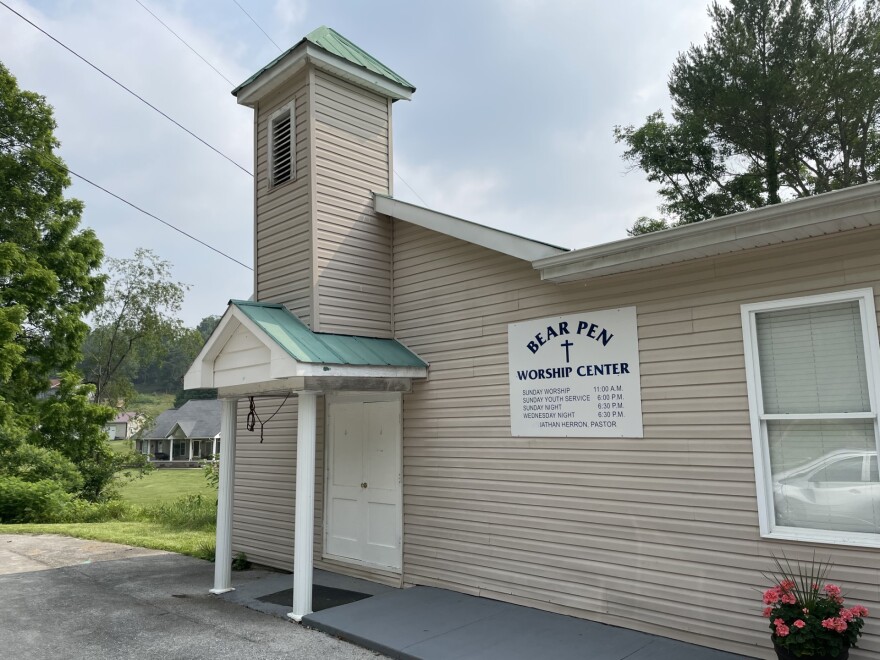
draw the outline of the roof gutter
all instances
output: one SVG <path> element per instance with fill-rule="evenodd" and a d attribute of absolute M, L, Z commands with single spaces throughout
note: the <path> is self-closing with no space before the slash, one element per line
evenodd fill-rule
<path fill-rule="evenodd" d="M 606 275 L 628 272 L 740 251 L 745 249 L 778 244 L 859 228 L 880 225 L 880 181 L 753 210 L 573 251 L 560 255 L 533 261 L 533 267 L 541 271 L 542 280 L 557 282 L 583 280 Z"/>

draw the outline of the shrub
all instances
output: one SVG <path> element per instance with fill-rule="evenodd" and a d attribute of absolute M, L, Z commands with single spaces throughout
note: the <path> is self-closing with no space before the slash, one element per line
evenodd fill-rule
<path fill-rule="evenodd" d="M 231 566 L 233 570 L 240 571 L 248 570 L 252 567 L 252 563 L 249 560 L 244 552 L 240 552 L 233 558 Z"/>
<path fill-rule="evenodd" d="M 72 499 L 63 509 L 58 518 L 57 522 L 74 523 L 92 523 L 113 521 L 130 520 L 137 518 L 138 512 L 135 507 L 124 501 L 116 499 L 99 502 L 91 502 L 80 499 Z"/>
<path fill-rule="evenodd" d="M 173 529 L 206 530 L 214 529 L 216 520 L 216 502 L 199 494 L 182 497 L 172 502 L 153 505 L 143 509 L 143 514 L 146 519 L 159 523 Z"/>
<path fill-rule="evenodd" d="M 53 522 L 61 516 L 66 506 L 74 499 L 59 482 L 53 480 L 25 481 L 19 477 L 9 476 L 0 476 L 0 523 L 39 522 Z"/>
<path fill-rule="evenodd" d="M 203 461 L 201 465 L 204 476 L 209 486 L 217 490 L 219 486 L 219 465 L 219 455 L 214 455 L 211 460 Z"/>
<path fill-rule="evenodd" d="M 207 541 L 201 542 L 197 545 L 192 554 L 194 556 L 201 559 L 213 562 L 215 561 L 215 541 Z"/>
<path fill-rule="evenodd" d="M 77 493 L 83 487 L 83 478 L 76 466 L 62 454 L 58 451 L 25 443 L 20 443 L 4 453 L 0 459 L 0 469 L 5 475 L 18 477 L 27 482 L 34 482 L 48 480 L 56 481 L 66 492 Z"/>

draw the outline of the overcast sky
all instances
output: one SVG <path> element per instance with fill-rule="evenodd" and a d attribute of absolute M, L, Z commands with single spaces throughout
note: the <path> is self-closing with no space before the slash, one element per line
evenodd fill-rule
<path fill-rule="evenodd" d="M 285 50 L 317 26 L 329 25 L 417 86 L 413 100 L 394 103 L 395 196 L 464 218 L 574 249 L 621 238 L 637 216 L 654 214 L 658 199 L 640 172 L 627 172 L 612 134 L 614 124 L 639 124 L 653 110 L 668 109 L 667 77 L 676 53 L 701 40 L 709 25 L 704 0 L 556 0 L 449 0 L 431 2 L 370 0 L 238 0 L 270 37 Z M 55 108 L 62 158 L 76 171 L 250 265 L 252 261 L 253 184 L 250 177 L 101 76 L 0 5 L 0 59 L 18 79 L 20 87 L 43 94 Z M 135 0 L 4 1 L 229 156 L 252 169 L 252 110 L 236 105 L 231 86 L 171 34 Z M 137 247 L 151 248 L 174 265 L 175 278 L 190 285 L 182 318 L 192 326 L 205 316 L 224 312 L 228 298 L 248 298 L 252 287 L 252 273 L 77 180 L 69 193 L 85 201 L 84 224 L 95 229 L 109 257 L 129 257 Z M 278 50 L 232 0 L 140 0 L 235 85 L 278 55 Z"/>

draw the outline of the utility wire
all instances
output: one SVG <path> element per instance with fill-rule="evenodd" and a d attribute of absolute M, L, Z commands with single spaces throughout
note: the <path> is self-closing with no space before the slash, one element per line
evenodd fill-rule
<path fill-rule="evenodd" d="M 232 0 L 239 8 L 253 23 L 280 52 L 284 52 L 281 48 L 255 20 L 242 6 L 237 0 Z"/>
<path fill-rule="evenodd" d="M 140 6 L 152 16 L 164 27 L 188 48 L 216 73 L 230 85 L 234 87 L 234 83 L 230 80 L 207 60 L 186 41 L 145 5 L 139 0 L 135 0 Z"/>
<path fill-rule="evenodd" d="M 409 188 L 412 193 L 422 202 L 425 207 L 428 207 L 428 203 L 418 194 L 412 186 L 411 187 L 396 170 L 392 168 L 394 173 L 407 188 Z"/>
<path fill-rule="evenodd" d="M 216 253 L 240 265 L 249 270 L 253 271 L 253 268 L 215 247 L 189 233 L 166 221 L 154 214 L 147 211 L 126 199 L 67 167 L 60 158 L 51 153 L 46 154 L 60 167 L 70 174 L 111 196 L 149 217 L 156 220 L 177 232 L 193 240 Z M 5 133 L 0 130 L 0 136 L 4 137 L 12 141 L 19 149 L 28 146 L 20 142 L 14 137 Z"/>
<path fill-rule="evenodd" d="M 251 172 L 231 158 L 185 127 L 142 97 L 130 89 L 50 34 L 31 21 L 7 4 L 2 0 L 0 0 L 0 4 L 75 56 L 152 109 L 177 126 L 191 136 L 240 169 L 251 176 L 254 176 Z"/>

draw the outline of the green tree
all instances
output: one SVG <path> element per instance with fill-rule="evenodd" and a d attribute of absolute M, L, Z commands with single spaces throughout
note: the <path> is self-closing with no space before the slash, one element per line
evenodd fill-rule
<path fill-rule="evenodd" d="M 219 323 L 222 317 L 215 315 L 205 316 L 195 328 L 201 338 L 197 348 L 189 358 L 183 372 L 184 373 L 192 363 L 204 344 L 213 332 Z M 188 390 L 184 390 L 181 388 L 176 395 L 173 406 L 177 409 L 189 400 L 197 400 L 216 399 L 218 394 L 216 388 L 204 388 Z"/>
<path fill-rule="evenodd" d="M 92 231 L 79 229 L 83 205 L 79 200 L 64 198 L 64 189 L 71 184 L 63 163 L 53 152 L 58 146 L 52 109 L 40 95 L 20 89 L 11 73 L 0 63 L 0 271 L 0 487 L 18 502 L 24 502 L 32 495 L 45 503 L 64 503 L 57 493 L 96 496 L 107 486 L 95 477 L 96 457 L 104 453 L 106 438 L 103 427 L 113 411 L 90 403 L 90 389 L 81 386 L 76 375 L 69 372 L 81 357 L 81 346 L 89 327 L 82 319 L 99 306 L 106 279 L 97 272 L 103 255 L 103 246 Z M 62 372 L 62 384 L 56 397 L 39 398 L 49 387 L 49 377 Z"/>
<path fill-rule="evenodd" d="M 179 336 L 182 331 L 182 323 L 178 316 L 188 286 L 172 280 L 170 263 L 161 259 L 151 250 L 137 249 L 133 257 L 126 259 L 108 259 L 109 280 L 104 301 L 93 314 L 94 327 L 86 343 L 81 367 L 87 381 L 95 386 L 97 400 L 115 404 L 117 399 L 125 399 L 133 393 L 131 382 L 142 364 L 157 361 L 156 356 L 161 354 L 163 337 Z"/>
<path fill-rule="evenodd" d="M 83 208 L 81 201 L 64 198 L 63 191 L 70 183 L 65 167 L 53 151 L 59 144 L 54 136 L 55 124 L 51 108 L 40 95 L 20 90 L 14 77 L 0 63 L 0 182 L 0 286 L 0 396 L 5 402 L 29 407 L 37 393 L 47 390 L 50 374 L 74 367 L 79 358 L 81 346 L 88 329 L 82 318 L 100 304 L 105 278 L 97 273 L 103 254 L 102 244 L 91 230 L 78 230 Z"/>
<path fill-rule="evenodd" d="M 144 345 L 135 358 L 138 367 L 133 379 L 133 384 L 138 391 L 156 391 L 175 392 L 181 388 L 183 376 L 204 343 L 201 335 L 196 329 L 183 327 L 179 324 L 167 324 L 160 328 L 154 341 Z"/>
<path fill-rule="evenodd" d="M 196 329 L 200 334 L 204 344 L 210 336 L 221 320 L 221 317 L 217 315 L 210 315 L 203 318 L 196 327 Z"/>
<path fill-rule="evenodd" d="M 713 23 L 704 44 L 694 45 L 677 57 L 668 84 L 672 104 L 672 120 L 668 122 L 660 111 L 649 116 L 643 126 L 615 127 L 615 139 L 625 145 L 624 159 L 659 185 L 661 219 L 641 218 L 628 232 L 637 234 L 705 219 L 876 180 L 880 171 L 880 12 L 876 0 L 733 0 L 728 4 L 713 3 L 708 10 Z"/>

